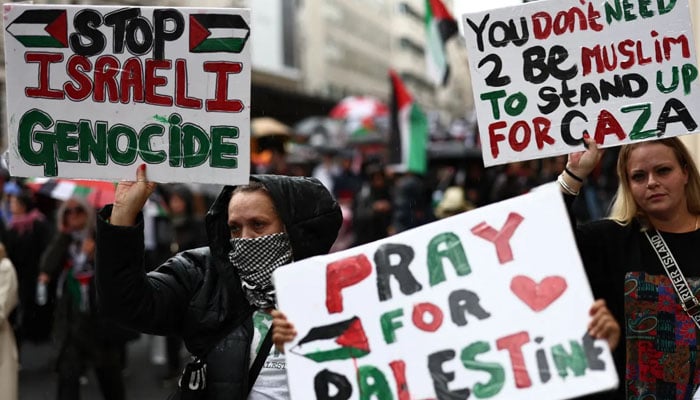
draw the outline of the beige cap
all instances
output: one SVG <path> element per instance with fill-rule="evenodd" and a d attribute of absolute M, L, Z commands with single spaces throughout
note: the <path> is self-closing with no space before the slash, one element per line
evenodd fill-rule
<path fill-rule="evenodd" d="M 444 218 L 463 212 L 473 209 L 474 205 L 465 199 L 464 195 L 464 191 L 461 187 L 455 186 L 451 186 L 446 189 L 442 199 L 436 207 L 435 212 L 436 217 L 440 218 Z"/>

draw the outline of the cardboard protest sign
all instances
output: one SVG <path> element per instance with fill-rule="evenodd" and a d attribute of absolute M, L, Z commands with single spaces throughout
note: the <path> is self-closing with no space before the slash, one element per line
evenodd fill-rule
<path fill-rule="evenodd" d="M 462 15 L 485 166 L 569 153 L 583 149 L 583 136 L 586 132 L 604 147 L 696 132 L 700 112 L 698 74 L 688 0 L 631 1 L 621 0 L 552 0 L 533 2 L 513 7 Z"/>
<path fill-rule="evenodd" d="M 551 183 L 529 194 L 454 216 L 365 245 L 284 266 L 273 274 L 279 306 L 299 332 L 295 340 L 285 346 L 291 399 L 431 399 L 468 398 L 521 399 L 564 399 L 616 387 L 617 377 L 606 341 L 595 341 L 586 333 L 593 298 L 575 244 L 559 187 Z"/>
<path fill-rule="evenodd" d="M 242 9 L 130 7 L 4 4 L 7 111 L 11 174 L 18 176 L 115 179 L 133 178 L 138 164 L 147 163 L 149 179 L 162 182 L 243 183 L 248 182 L 250 159 L 250 12 Z"/>

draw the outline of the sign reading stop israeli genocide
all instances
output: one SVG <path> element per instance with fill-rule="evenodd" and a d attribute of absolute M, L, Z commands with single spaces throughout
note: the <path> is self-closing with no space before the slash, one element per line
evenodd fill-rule
<path fill-rule="evenodd" d="M 691 133 L 697 130 L 700 113 L 698 74 L 688 0 L 629 1 L 625 0 L 548 0 L 463 15 L 462 20 L 467 48 L 485 166 L 570 153 L 583 148 L 583 137 L 586 133 L 603 147 Z"/>
<path fill-rule="evenodd" d="M 164 182 L 243 183 L 248 181 L 250 158 L 250 91 L 251 71 L 249 10 L 234 9 L 70 6 L 4 4 L 6 78 L 10 168 L 12 175 L 78 178 L 121 179 L 133 177 L 138 165 L 147 163 L 149 179 Z"/>
<path fill-rule="evenodd" d="M 577 251 L 559 187 L 552 183 L 526 195 L 460 214 L 362 246 L 281 267 L 273 274 L 279 307 L 296 327 L 297 337 L 285 347 L 291 399 L 399 399 L 566 399 L 617 387 L 617 376 L 606 341 L 592 339 L 587 333 L 589 311 L 594 301 Z"/>

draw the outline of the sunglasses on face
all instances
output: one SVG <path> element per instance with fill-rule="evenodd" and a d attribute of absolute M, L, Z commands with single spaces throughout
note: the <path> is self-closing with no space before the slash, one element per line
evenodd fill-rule
<path fill-rule="evenodd" d="M 65 209 L 65 213 L 66 215 L 75 214 L 80 214 L 85 213 L 85 210 L 81 207 L 69 207 Z"/>

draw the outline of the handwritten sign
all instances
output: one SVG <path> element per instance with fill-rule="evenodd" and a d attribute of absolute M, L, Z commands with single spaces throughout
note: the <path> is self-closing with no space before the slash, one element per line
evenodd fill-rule
<path fill-rule="evenodd" d="M 465 14 L 462 18 L 469 60 L 485 166 L 563 154 L 582 149 L 583 135 L 587 133 L 604 147 L 696 132 L 700 112 L 698 74 L 688 0 L 606 0 L 553 0 L 532 2 L 515 7 Z"/>
<path fill-rule="evenodd" d="M 149 179 L 163 182 L 244 183 L 248 181 L 250 160 L 250 82 L 251 78 L 249 10 L 192 8 L 62 6 L 6 4 L 4 8 L 5 49 L 10 167 L 12 175 L 78 178 L 121 179 L 134 176 L 137 164 L 149 164 Z"/>
<path fill-rule="evenodd" d="M 586 333 L 593 298 L 576 248 L 559 188 L 551 183 L 529 194 L 454 216 L 378 241 L 340 252 L 295 263 L 275 271 L 274 278 L 279 306 L 298 330 L 297 338 L 286 346 L 289 385 L 293 399 L 440 399 L 465 398 L 524 399 L 564 399 L 616 387 L 617 377 L 606 341 L 595 341 Z"/>

